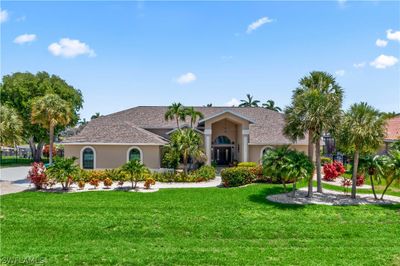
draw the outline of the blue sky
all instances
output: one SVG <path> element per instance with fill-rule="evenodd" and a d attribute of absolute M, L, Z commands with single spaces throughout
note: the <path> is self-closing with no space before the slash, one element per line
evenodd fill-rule
<path fill-rule="evenodd" d="M 1 8 L 1 75 L 21 71 L 37 72 L 42 70 L 62 77 L 69 83 L 83 92 L 85 103 L 80 116 L 88 118 L 95 112 L 106 114 L 138 105 L 167 105 L 176 101 L 189 105 L 227 105 L 244 98 L 247 92 L 262 101 L 273 99 L 278 105 L 283 107 L 289 104 L 292 92 L 301 77 L 313 70 L 327 71 L 337 76 L 337 80 L 345 90 L 345 108 L 354 102 L 365 101 L 383 111 L 400 111 L 400 3 L 383 1 L 363 2 L 338 1 L 324 2 L 97 2 L 3 2 Z"/>

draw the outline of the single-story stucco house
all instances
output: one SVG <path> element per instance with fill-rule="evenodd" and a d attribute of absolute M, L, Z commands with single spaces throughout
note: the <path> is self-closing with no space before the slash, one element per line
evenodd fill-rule
<path fill-rule="evenodd" d="M 393 118 L 387 120 L 386 127 L 386 135 L 384 141 L 384 147 L 380 150 L 382 150 L 385 152 L 387 152 L 389 148 L 389 145 L 397 141 L 400 141 L 400 116 L 397 116 Z"/>
<path fill-rule="evenodd" d="M 94 169 L 115 168 L 124 164 L 129 160 L 134 158 L 139 159 L 148 167 L 152 169 L 157 169 L 161 167 L 161 155 L 162 147 L 168 143 L 170 135 L 177 129 L 176 122 L 164 120 L 164 115 L 169 107 L 163 106 L 140 106 L 97 118 L 89 122 L 77 135 L 67 138 L 63 141 L 66 157 L 76 157 L 81 167 L 87 169 Z M 282 132 L 285 123 L 283 114 L 260 107 L 194 107 L 204 115 L 204 119 L 198 120 L 194 128 L 203 136 L 204 150 L 209 164 L 214 161 L 219 165 L 228 165 L 234 161 L 243 162 L 251 161 L 259 162 L 266 149 L 282 145 L 288 145 L 297 150 L 307 152 L 307 140 L 300 140 L 294 143 L 284 136 Z M 181 127 L 189 126 L 187 122 L 181 122 Z"/>

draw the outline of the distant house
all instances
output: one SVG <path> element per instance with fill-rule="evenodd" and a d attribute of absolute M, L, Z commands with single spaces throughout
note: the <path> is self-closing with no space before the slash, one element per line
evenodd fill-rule
<path fill-rule="evenodd" d="M 385 144 L 384 150 L 387 151 L 390 144 L 396 141 L 399 141 L 400 139 L 400 116 L 398 116 L 393 118 L 392 118 L 387 121 L 386 130 L 386 136 L 384 140 L 384 146 Z"/>
<path fill-rule="evenodd" d="M 86 169 L 105 168 L 116 168 L 132 159 L 139 159 L 149 168 L 156 169 L 161 167 L 161 148 L 168 143 L 171 134 L 177 130 L 175 121 L 165 121 L 164 115 L 168 107 L 164 106 L 141 106 L 104 116 L 91 121 L 76 135 L 66 138 L 63 142 L 65 150 L 65 156 L 76 156 L 81 167 Z M 294 143 L 283 135 L 282 131 L 285 123 L 283 114 L 260 107 L 194 107 L 204 114 L 204 118 L 197 122 L 195 126 L 196 131 L 200 133 L 203 138 L 204 150 L 207 157 L 207 164 L 214 162 L 219 165 L 227 165 L 235 161 L 242 162 L 252 161 L 259 162 L 264 152 L 269 148 L 284 145 L 291 145 L 294 149 L 307 152 L 307 140 L 300 140 Z M 189 122 L 181 122 L 183 128 L 189 126 Z"/>

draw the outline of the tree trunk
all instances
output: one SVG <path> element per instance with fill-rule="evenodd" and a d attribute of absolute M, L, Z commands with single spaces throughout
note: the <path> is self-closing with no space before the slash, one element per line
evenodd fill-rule
<path fill-rule="evenodd" d="M 359 156 L 359 152 L 356 148 L 354 155 L 353 167 L 352 180 L 352 187 L 351 198 L 356 198 L 356 192 L 357 174 L 358 170 Z"/>
<path fill-rule="evenodd" d="M 316 161 L 315 166 L 316 164 L 317 182 L 317 192 L 321 193 L 323 192 L 322 189 L 321 166 L 321 162 L 320 145 L 320 141 L 319 139 L 316 143 L 315 148 Z"/>
<path fill-rule="evenodd" d="M 282 176 L 282 182 L 284 189 L 285 194 L 287 191 L 286 184 L 284 179 Z"/>
<path fill-rule="evenodd" d="M 375 199 L 377 199 L 377 196 L 375 191 L 373 179 L 373 175 L 370 175 L 371 186 L 374 196 Z"/>
<path fill-rule="evenodd" d="M 51 166 L 53 159 L 52 161 L 53 157 L 52 150 L 53 150 L 53 146 L 54 130 L 54 126 L 50 125 L 49 132 L 49 163 Z"/>
<path fill-rule="evenodd" d="M 309 130 L 308 134 L 308 156 L 311 162 L 313 161 L 313 134 L 314 134 L 312 130 Z M 312 197 L 313 195 L 313 174 L 308 183 L 308 193 L 307 197 Z"/>
<path fill-rule="evenodd" d="M 293 186 L 292 190 L 293 188 L 292 193 L 292 197 L 295 198 L 296 188 L 296 180 L 294 180 Z"/>
<path fill-rule="evenodd" d="M 33 137 L 31 137 L 28 142 L 29 142 L 30 147 L 32 155 L 34 162 L 40 162 L 41 160 L 42 152 L 44 143 L 45 142 L 41 141 L 37 145 L 34 142 L 34 141 Z"/>
<path fill-rule="evenodd" d="M 187 156 L 184 156 L 183 160 L 184 168 L 184 172 L 186 176 L 187 174 L 187 160 L 188 162 Z"/>
<path fill-rule="evenodd" d="M 386 186 L 382 194 L 380 199 L 383 200 L 383 198 L 387 190 L 391 184 L 394 180 L 394 177 Z"/>

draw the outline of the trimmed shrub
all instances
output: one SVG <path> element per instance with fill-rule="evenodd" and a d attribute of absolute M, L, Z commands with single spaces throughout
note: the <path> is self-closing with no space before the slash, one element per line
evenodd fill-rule
<path fill-rule="evenodd" d="M 150 189 L 151 185 L 155 185 L 156 181 L 152 178 L 146 178 L 145 182 L 144 183 L 144 188 L 146 189 Z"/>
<path fill-rule="evenodd" d="M 106 188 L 109 188 L 113 183 L 113 181 L 108 177 L 104 179 L 103 183 Z"/>
<path fill-rule="evenodd" d="M 94 178 L 90 180 L 89 184 L 92 185 L 96 190 L 99 185 L 100 181 L 100 180 L 96 178 Z"/>
<path fill-rule="evenodd" d="M 28 173 L 27 178 L 34 184 L 37 189 L 40 189 L 46 186 L 48 180 L 45 171 L 46 170 L 44 165 L 42 162 L 38 163 L 34 162 L 36 163 L 33 163 L 31 168 Z"/>
<path fill-rule="evenodd" d="M 336 161 L 330 164 L 325 164 L 323 167 L 324 176 L 324 180 L 328 181 L 332 181 L 334 180 L 341 175 L 345 173 L 345 169 L 342 163 Z"/>
<path fill-rule="evenodd" d="M 79 190 L 80 188 L 81 190 L 84 189 L 85 185 L 85 181 L 83 180 L 79 180 L 78 183 Z"/>
<path fill-rule="evenodd" d="M 243 185 L 252 183 L 255 179 L 256 176 L 246 167 L 235 167 L 233 168 L 227 168 L 222 170 L 221 172 L 222 182 L 225 187 L 234 187 L 241 186 Z"/>
<path fill-rule="evenodd" d="M 214 167 L 210 166 L 203 166 L 198 169 L 194 171 L 189 174 L 189 179 L 193 179 L 192 178 L 197 182 L 207 181 L 215 178 L 216 174 L 216 171 Z"/>
<path fill-rule="evenodd" d="M 257 163 L 255 162 L 241 162 L 237 164 L 237 167 L 256 167 L 257 165 Z"/>

